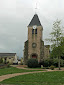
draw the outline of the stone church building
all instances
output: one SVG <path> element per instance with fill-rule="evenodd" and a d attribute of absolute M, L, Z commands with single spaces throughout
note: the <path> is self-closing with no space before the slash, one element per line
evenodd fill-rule
<path fill-rule="evenodd" d="M 44 41 L 42 39 L 43 28 L 39 19 L 38 15 L 36 14 L 35 14 L 28 26 L 28 39 L 25 43 L 24 48 L 24 64 L 26 64 L 28 59 L 32 58 L 36 58 L 38 61 L 38 62 L 46 58 L 48 58 L 49 54 L 49 47 L 51 46 L 47 45 L 44 45 Z"/>

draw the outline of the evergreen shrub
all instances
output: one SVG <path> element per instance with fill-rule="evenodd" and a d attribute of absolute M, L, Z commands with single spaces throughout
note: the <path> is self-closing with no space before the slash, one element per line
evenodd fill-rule
<path fill-rule="evenodd" d="M 38 61 L 39 60 L 35 59 L 31 58 L 33 59 L 29 59 L 27 63 L 27 66 L 30 68 L 34 68 L 38 67 Z"/>
<path fill-rule="evenodd" d="M 55 66 L 54 67 L 53 65 L 49 67 L 51 68 L 49 69 L 54 70 Z"/>
<path fill-rule="evenodd" d="M 0 64 L 3 63 L 3 59 L 1 57 L 0 60 Z"/>
<path fill-rule="evenodd" d="M 10 64 L 7 64 L 7 68 L 11 67 L 10 66 Z"/>
<path fill-rule="evenodd" d="M 39 63 L 40 68 L 42 64 L 43 66 L 44 67 L 49 67 L 53 65 L 53 66 L 58 67 L 58 58 L 53 58 L 55 59 L 44 59 L 44 60 L 39 62 Z M 60 66 L 63 67 L 64 67 L 64 60 L 62 59 L 60 59 Z"/>

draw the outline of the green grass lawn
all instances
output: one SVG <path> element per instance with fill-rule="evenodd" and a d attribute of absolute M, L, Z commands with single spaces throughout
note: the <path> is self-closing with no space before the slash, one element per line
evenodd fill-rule
<path fill-rule="evenodd" d="M 7 79 L 1 82 L 0 83 L 3 84 L 7 84 L 5 85 L 9 84 L 22 85 L 64 85 L 64 72 L 62 71 L 63 72 L 58 71 L 60 72 L 48 72 L 36 73 L 23 75 L 14 77 L 14 78 Z"/>
<path fill-rule="evenodd" d="M 37 71 L 41 71 L 39 70 L 31 70 L 19 69 L 15 67 L 11 67 L 7 68 L 4 68 L 0 69 L 0 77 L 1 75 L 10 74 L 17 73 L 28 72 Z"/>

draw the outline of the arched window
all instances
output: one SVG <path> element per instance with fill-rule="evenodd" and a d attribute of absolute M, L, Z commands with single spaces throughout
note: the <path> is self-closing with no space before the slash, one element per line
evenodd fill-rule
<path fill-rule="evenodd" d="M 37 29 L 35 29 L 35 34 L 37 34 Z"/>
<path fill-rule="evenodd" d="M 32 29 L 32 34 L 34 34 L 34 29 Z"/>

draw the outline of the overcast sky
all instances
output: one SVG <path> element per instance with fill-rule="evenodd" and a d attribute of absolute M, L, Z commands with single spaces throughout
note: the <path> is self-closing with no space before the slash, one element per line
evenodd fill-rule
<path fill-rule="evenodd" d="M 48 37 L 50 32 L 51 32 L 52 28 L 53 25 L 52 25 L 54 21 L 58 18 L 60 20 L 62 20 L 62 25 L 64 25 L 64 0 L 0 0 L 0 52 L 13 52 L 17 53 L 18 56 L 22 57 L 23 55 L 24 43 L 27 39 L 28 35 L 27 37 L 28 32 L 27 34 L 28 29 L 27 27 L 35 13 L 35 11 L 38 15 L 44 30 L 43 31 L 43 40 L 44 40 Z M 36 6 L 36 2 L 37 4 L 37 10 L 35 10 Z M 45 44 L 47 44 L 46 42 L 45 40 Z"/>

